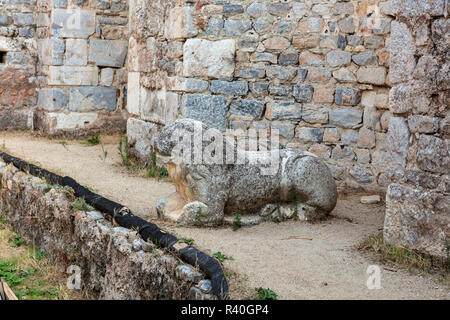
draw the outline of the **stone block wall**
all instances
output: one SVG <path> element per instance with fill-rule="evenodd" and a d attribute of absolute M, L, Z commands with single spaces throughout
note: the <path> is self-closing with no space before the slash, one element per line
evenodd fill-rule
<path fill-rule="evenodd" d="M 393 16 L 392 1 L 364 0 L 341 1 L 333 0 L 278 1 L 190 0 L 149 1 L 135 0 L 130 2 L 130 16 L 129 75 L 128 132 L 130 143 L 135 144 L 138 154 L 145 157 L 151 149 L 153 139 L 145 136 L 180 117 L 194 118 L 220 129 L 276 128 L 280 131 L 282 144 L 286 147 L 298 147 L 312 152 L 326 159 L 341 187 L 362 187 L 368 190 L 384 190 L 393 178 L 386 171 L 387 134 L 390 115 L 389 104 L 390 75 L 389 66 L 390 29 Z"/>
<path fill-rule="evenodd" d="M 77 135 L 85 135 L 97 131 L 124 131 L 125 123 L 123 109 L 126 103 L 126 92 L 127 72 L 125 66 L 128 47 L 128 1 L 93 1 L 63 0 L 61 1 L 49 1 L 43 5 L 48 9 L 46 13 L 38 16 L 43 25 L 37 40 L 39 60 L 44 84 L 39 92 L 37 127 L 51 134 L 70 133 Z"/>
<path fill-rule="evenodd" d="M 437 257 L 450 259 L 450 181 L 449 177 L 450 167 L 450 96 L 449 63 L 450 27 L 448 2 L 443 0 L 395 0 L 395 9 L 396 20 L 391 24 L 391 82 L 393 86 L 390 95 L 389 111 L 392 115 L 389 122 L 388 153 L 390 159 L 389 165 L 398 182 L 389 186 L 387 194 L 387 206 L 384 236 L 388 242 L 406 246 Z"/>
<path fill-rule="evenodd" d="M 31 129 L 33 125 L 34 108 L 37 102 L 38 73 L 37 68 L 37 48 L 35 38 L 37 27 L 36 12 L 39 11 L 35 0 L 0 0 L 0 130 L 11 129 L 17 129 L 24 130 Z"/>

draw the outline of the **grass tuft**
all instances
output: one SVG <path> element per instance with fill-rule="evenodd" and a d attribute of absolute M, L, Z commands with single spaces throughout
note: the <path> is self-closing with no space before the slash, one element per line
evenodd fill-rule
<path fill-rule="evenodd" d="M 255 288 L 256 293 L 257 291 L 258 296 L 255 298 L 249 299 L 252 300 L 276 300 L 278 296 L 275 292 L 268 288 L 264 288 L 260 287 L 259 288 Z"/>
<path fill-rule="evenodd" d="M 448 256 L 444 261 L 438 261 L 430 256 L 420 253 L 402 246 L 397 246 L 389 244 L 384 241 L 382 233 L 379 234 L 368 236 L 358 245 L 358 250 L 374 253 L 376 259 L 383 263 L 391 262 L 410 271 L 418 271 L 424 273 L 430 273 L 443 272 L 448 275 L 445 277 L 449 280 L 450 265 Z"/>
<path fill-rule="evenodd" d="M 97 134 L 96 136 L 91 137 L 84 140 L 83 143 L 84 144 L 90 146 L 95 146 L 100 144 L 101 142 L 100 138 Z"/>
<path fill-rule="evenodd" d="M 87 204 L 84 198 L 80 197 L 74 201 L 70 203 L 74 211 L 74 212 L 83 211 L 91 211 L 94 209 L 89 205 Z"/>
<path fill-rule="evenodd" d="M 228 256 L 219 251 L 219 252 L 214 253 L 212 256 L 219 260 L 221 262 L 225 261 L 226 260 L 233 260 L 235 259 L 231 256 Z"/>
<path fill-rule="evenodd" d="M 178 239 L 179 244 L 180 243 L 184 243 L 189 245 L 193 245 L 194 243 L 194 239 L 190 238 L 182 238 Z"/>
<path fill-rule="evenodd" d="M 120 157 L 121 157 L 122 165 L 128 167 L 130 164 L 130 157 L 128 140 L 127 136 L 121 136 L 119 141 L 118 150 Z"/>

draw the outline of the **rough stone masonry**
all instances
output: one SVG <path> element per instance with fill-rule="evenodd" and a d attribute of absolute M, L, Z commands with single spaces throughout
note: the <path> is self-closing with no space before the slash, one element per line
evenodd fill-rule
<path fill-rule="evenodd" d="M 389 120 L 392 114 L 389 110 L 389 89 L 390 85 L 389 64 L 390 30 L 394 14 L 392 1 L 236 1 L 229 0 L 185 1 L 147 1 L 135 0 L 130 2 L 130 38 L 128 58 L 129 79 L 128 84 L 128 135 L 138 154 L 145 158 L 154 147 L 154 135 L 164 126 L 181 117 L 193 118 L 223 131 L 227 129 L 279 129 L 283 146 L 301 148 L 325 159 L 341 187 L 362 187 L 368 190 L 384 190 L 392 182 L 395 171 L 390 170 L 387 147 Z"/>

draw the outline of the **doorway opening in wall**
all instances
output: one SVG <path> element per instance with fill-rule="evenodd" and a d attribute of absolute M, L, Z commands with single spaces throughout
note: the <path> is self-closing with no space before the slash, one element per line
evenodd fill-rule
<path fill-rule="evenodd" d="M 7 52 L 1 51 L 0 52 L 0 64 L 6 64 L 6 56 Z"/>

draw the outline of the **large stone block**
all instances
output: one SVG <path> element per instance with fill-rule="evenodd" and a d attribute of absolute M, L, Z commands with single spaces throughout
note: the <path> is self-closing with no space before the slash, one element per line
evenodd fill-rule
<path fill-rule="evenodd" d="M 191 7 L 186 7 L 176 7 L 169 10 L 168 17 L 165 23 L 165 28 L 164 30 L 166 38 L 171 40 L 178 39 L 184 39 L 193 37 L 198 34 L 198 29 L 194 19 L 192 15 L 194 9 Z"/>
<path fill-rule="evenodd" d="M 402 167 L 406 166 L 407 151 L 409 146 L 410 134 L 406 119 L 398 117 L 391 117 L 389 121 L 388 139 L 387 148 L 389 152 L 391 163 L 393 165 L 397 165 Z"/>
<path fill-rule="evenodd" d="M 52 9 L 51 18 L 51 27 L 50 31 L 53 36 L 65 38 L 80 38 L 85 39 L 94 34 L 95 30 L 95 21 L 96 15 L 95 11 L 91 10 L 63 9 Z"/>
<path fill-rule="evenodd" d="M 384 240 L 389 243 L 399 246 L 404 246 L 417 251 L 439 258 L 448 258 L 448 239 L 450 239 L 450 196 L 439 193 L 421 190 L 398 184 L 393 184 L 388 187 L 386 199 L 386 213 L 384 229 Z"/>
<path fill-rule="evenodd" d="M 391 29 L 390 54 L 390 80 L 393 84 L 408 81 L 412 79 L 416 63 L 416 60 L 414 56 L 416 48 L 413 36 L 407 25 L 401 22 L 393 21 Z"/>
<path fill-rule="evenodd" d="M 55 38 L 51 38 L 53 39 L 48 39 L 38 40 L 38 53 L 39 61 L 44 65 L 49 65 L 58 66 L 63 64 L 64 60 L 65 45 L 64 40 Z"/>
<path fill-rule="evenodd" d="M 94 62 L 97 66 L 114 67 L 123 67 L 127 53 L 128 45 L 128 41 L 116 40 L 101 40 L 93 39 L 89 42 L 90 47 L 89 62 Z"/>
<path fill-rule="evenodd" d="M 97 120 L 99 115 L 95 112 L 91 112 L 87 113 L 68 113 L 70 114 L 62 113 L 50 113 L 46 114 L 46 118 L 49 123 L 52 123 L 52 128 L 50 128 L 51 131 L 56 130 L 65 130 L 72 129 L 83 128 L 91 124 Z"/>
<path fill-rule="evenodd" d="M 278 103 L 267 103 L 266 118 L 270 120 L 294 120 L 298 121 L 302 119 L 302 108 L 300 104 L 293 102 L 282 102 Z"/>
<path fill-rule="evenodd" d="M 65 55 L 66 59 L 66 65 L 73 66 L 83 66 L 87 65 L 87 56 L 88 54 L 87 41 L 83 39 L 66 39 L 66 51 Z"/>
<path fill-rule="evenodd" d="M 188 39 L 184 46 L 184 60 L 183 64 L 184 68 L 184 77 L 191 77 L 218 78 L 229 78 L 233 76 L 235 68 L 235 60 L 234 60 L 236 48 L 235 40 L 229 39 L 217 41 L 211 41 L 200 39 Z"/>
<path fill-rule="evenodd" d="M 350 88 L 343 88 L 341 87 L 336 89 L 335 98 L 335 104 L 340 105 L 353 106 L 358 104 L 360 100 L 360 93 L 358 89 Z"/>
<path fill-rule="evenodd" d="M 383 67 L 361 67 L 357 72 L 357 79 L 359 83 L 371 84 L 376 85 L 384 85 L 386 82 L 386 77 L 387 73 L 385 68 Z"/>
<path fill-rule="evenodd" d="M 425 171 L 436 173 L 447 174 L 449 173 L 450 165 L 450 139 L 441 139 L 437 137 L 426 135 L 421 135 L 418 142 L 417 161 L 419 168 Z"/>
<path fill-rule="evenodd" d="M 112 112 L 116 110 L 117 102 L 117 89 L 108 87 L 94 87 L 88 86 L 86 87 L 76 87 L 70 89 L 69 103 L 68 110 L 76 112 L 87 112 L 97 110 L 104 110 Z"/>
<path fill-rule="evenodd" d="M 248 92 L 248 82 L 244 81 L 228 81 L 212 80 L 210 86 L 210 90 L 212 93 L 219 94 L 239 96 L 240 95 L 246 95 Z"/>
<path fill-rule="evenodd" d="M 138 116 L 140 115 L 141 93 L 140 76 L 140 72 L 130 72 L 128 73 L 127 96 L 127 111 L 131 114 Z"/>
<path fill-rule="evenodd" d="M 63 90 L 55 88 L 44 88 L 39 90 L 38 106 L 48 111 L 57 111 L 67 107 L 68 102 L 68 98 L 67 93 Z"/>
<path fill-rule="evenodd" d="M 196 79 L 180 77 L 169 77 L 167 83 L 167 89 L 171 91 L 176 91 L 194 93 L 198 93 L 206 91 L 208 89 L 209 85 L 208 81 L 207 81 Z"/>
<path fill-rule="evenodd" d="M 225 131 L 227 122 L 228 103 L 225 97 L 194 94 L 187 94 L 183 96 L 181 105 L 183 117 L 200 121 L 210 126 Z"/>
<path fill-rule="evenodd" d="M 50 66 L 49 69 L 48 84 L 57 86 L 61 85 L 80 86 L 97 86 L 99 81 L 98 68 L 93 66 Z"/>
<path fill-rule="evenodd" d="M 169 125 L 177 119 L 179 107 L 179 97 L 177 93 L 167 92 L 164 90 L 151 90 L 141 87 L 139 90 L 139 106 L 141 119 L 164 125 Z"/>
<path fill-rule="evenodd" d="M 151 72 L 155 63 L 156 57 L 156 39 L 151 37 L 144 42 L 139 42 L 133 37 L 131 37 L 129 42 L 128 55 L 128 70 L 135 72 Z"/>
<path fill-rule="evenodd" d="M 238 101 L 233 101 L 231 104 L 230 110 L 230 114 L 233 114 L 254 117 L 252 118 L 257 118 L 261 117 L 264 110 L 265 105 L 264 102 L 259 101 L 255 100 L 240 100 Z"/>
<path fill-rule="evenodd" d="M 362 121 L 363 111 L 356 109 L 346 109 L 342 108 L 340 109 L 334 109 L 329 112 L 330 123 L 343 128 L 352 128 L 360 126 Z"/>

